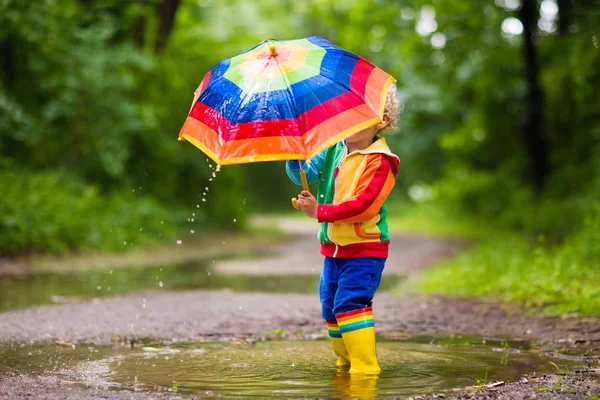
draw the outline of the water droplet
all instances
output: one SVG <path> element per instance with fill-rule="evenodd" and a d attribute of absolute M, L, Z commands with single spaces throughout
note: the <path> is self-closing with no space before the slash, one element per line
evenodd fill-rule
<path fill-rule="evenodd" d="M 164 224 L 164 221 L 161 221 L 160 224 Z"/>
<path fill-rule="evenodd" d="M 161 281 L 159 281 L 159 287 L 163 288 L 161 287 L 163 287 L 163 282 Z"/>
<path fill-rule="evenodd" d="M 197 208 L 200 208 L 200 206 L 201 205 L 197 204 Z"/>
<path fill-rule="evenodd" d="M 195 213 L 192 213 L 192 216 L 195 216 Z"/>
<path fill-rule="evenodd" d="M 182 244 L 182 240 L 177 240 L 177 242 L 175 243 L 179 244 L 177 245 Z"/>
<path fill-rule="evenodd" d="M 203 200 L 201 201 L 206 202 L 206 199 L 204 198 L 201 199 Z"/>
<path fill-rule="evenodd" d="M 123 245 L 126 245 L 127 243 L 127 241 L 124 241 Z"/>
<path fill-rule="evenodd" d="M 202 195 L 205 196 L 206 196 L 206 192 L 203 192 Z"/>
<path fill-rule="evenodd" d="M 205 187 L 205 189 L 208 193 L 209 190 L 209 187 Z"/>
<path fill-rule="evenodd" d="M 223 243 L 224 246 L 226 243 L 226 241 L 221 242 Z"/>
<path fill-rule="evenodd" d="M 113 272 L 113 270 L 111 270 L 110 269 L 109 274 L 112 274 Z"/>
<path fill-rule="evenodd" d="M 102 286 L 97 286 L 96 288 L 97 290 L 101 290 L 102 288 Z"/>
<path fill-rule="evenodd" d="M 233 221 L 234 223 L 237 222 L 236 218 L 233 218 Z"/>
<path fill-rule="evenodd" d="M 132 192 L 135 192 L 135 189 L 132 189 Z"/>
<path fill-rule="evenodd" d="M 213 179 L 214 178 L 210 178 L 209 181 L 212 181 Z"/>
<path fill-rule="evenodd" d="M 210 276 L 211 274 L 210 270 L 209 272 L 208 270 L 207 275 Z"/>
<path fill-rule="evenodd" d="M 320 198 L 324 198 L 324 194 L 320 194 Z"/>
<path fill-rule="evenodd" d="M 193 219 L 192 217 L 190 222 L 194 222 L 194 217 Z"/>
<path fill-rule="evenodd" d="M 139 230 L 140 232 L 143 231 L 143 228 L 140 228 Z"/>
<path fill-rule="evenodd" d="M 196 232 L 194 230 L 190 230 L 190 233 L 193 234 Z"/>
<path fill-rule="evenodd" d="M 139 190 L 143 189 L 141 188 L 143 187 L 139 187 Z"/>

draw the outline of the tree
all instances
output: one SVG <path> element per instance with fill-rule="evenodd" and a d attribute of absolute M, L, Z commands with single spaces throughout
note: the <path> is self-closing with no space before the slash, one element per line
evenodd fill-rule
<path fill-rule="evenodd" d="M 544 135 L 544 117 L 543 108 L 544 100 L 543 91 L 539 82 L 539 71 L 535 41 L 535 32 L 539 15 L 536 0 L 523 0 L 519 16 L 523 25 L 523 51 L 525 63 L 525 76 L 527 88 L 525 119 L 523 127 L 523 134 L 531 168 L 530 174 L 534 185 L 538 189 L 542 189 L 546 178 L 550 171 L 548 159 L 549 155 L 548 141 Z"/>
<path fill-rule="evenodd" d="M 159 18 L 158 31 L 155 48 L 159 52 L 163 51 L 167 44 L 168 39 L 173 29 L 176 13 L 180 3 L 180 0 L 163 0 L 162 4 L 160 5 L 158 14 Z"/>

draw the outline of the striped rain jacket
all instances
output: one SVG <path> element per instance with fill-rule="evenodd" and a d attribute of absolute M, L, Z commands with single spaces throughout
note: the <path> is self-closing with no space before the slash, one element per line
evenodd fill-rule
<path fill-rule="evenodd" d="M 319 181 L 318 193 L 316 197 L 318 202 L 318 220 L 321 224 L 319 235 L 321 243 L 321 253 L 325 256 L 343 258 L 376 257 L 388 258 L 389 234 L 386 220 L 387 210 L 385 202 L 394 185 L 399 165 L 399 158 L 391 152 L 384 138 L 379 138 L 371 145 L 365 149 L 348 154 L 346 145 L 342 142 L 315 156 L 308 163 L 301 162 L 309 183 Z M 286 167 L 287 174 L 296 184 L 301 185 L 299 174 L 299 163 L 295 161 L 288 161 Z"/>

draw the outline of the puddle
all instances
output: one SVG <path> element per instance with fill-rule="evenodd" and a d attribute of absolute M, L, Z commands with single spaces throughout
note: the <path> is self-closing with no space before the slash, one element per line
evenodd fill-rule
<path fill-rule="evenodd" d="M 471 344 L 456 344 L 456 339 L 417 338 L 403 341 L 380 341 L 378 345 L 379 359 L 384 371 L 377 377 L 353 377 L 346 373 L 337 373 L 332 366 L 334 360 L 328 341 L 270 341 L 249 343 L 203 343 L 173 344 L 168 347 L 123 348 L 79 346 L 75 348 L 51 346 L 0 347 L 0 377 L 4 374 L 41 374 L 59 376 L 62 381 L 98 386 L 109 389 L 162 391 L 203 397 L 242 398 L 382 398 L 404 397 L 487 383 L 497 380 L 514 381 L 526 374 L 556 372 L 556 365 L 564 371 L 572 370 L 582 366 L 585 362 L 551 359 L 527 350 L 527 343 L 492 343 L 473 338 L 468 339 Z"/>
<path fill-rule="evenodd" d="M 218 274 L 211 270 L 212 263 L 187 262 L 189 263 L 173 264 L 151 267 L 137 267 L 63 273 L 48 273 L 25 277 L 0 278 L 0 312 L 36 305 L 62 303 L 84 302 L 90 299 L 126 293 L 134 290 L 151 289 L 183 290 L 188 289 L 228 289 L 238 292 L 289 293 L 318 293 L 319 275 L 266 275 Z M 389 275 L 383 280 L 379 292 L 394 289 L 405 277 L 401 275 Z"/>

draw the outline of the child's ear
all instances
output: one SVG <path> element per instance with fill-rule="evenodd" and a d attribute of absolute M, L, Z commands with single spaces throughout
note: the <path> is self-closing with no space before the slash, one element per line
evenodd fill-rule
<path fill-rule="evenodd" d="M 389 125 L 391 121 L 389 117 L 389 116 L 384 114 L 383 119 L 383 121 L 377 125 L 377 130 L 379 131 L 383 129 Z"/>

